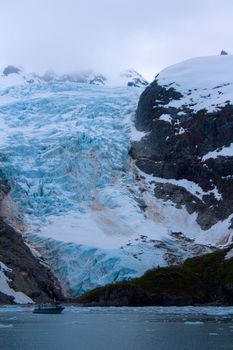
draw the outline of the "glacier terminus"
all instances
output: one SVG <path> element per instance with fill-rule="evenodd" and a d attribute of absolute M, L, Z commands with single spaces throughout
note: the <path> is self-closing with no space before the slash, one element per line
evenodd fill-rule
<path fill-rule="evenodd" d="M 165 201 L 155 197 L 151 185 L 156 179 L 138 169 L 129 153 L 132 142 L 140 141 L 148 133 L 137 131 L 134 126 L 134 119 L 139 97 L 145 86 L 145 81 L 140 85 L 140 74 L 132 81 L 133 72 L 127 73 L 123 79 L 131 79 L 130 83 L 116 86 L 105 84 L 98 78 L 80 82 L 69 77 L 45 79 L 18 71 L 12 71 L 0 77 L 0 153 L 2 175 L 9 183 L 11 191 L 2 204 L 2 214 L 10 224 L 23 234 L 25 241 L 35 256 L 42 255 L 60 282 L 66 296 L 74 297 L 98 286 L 139 276 L 150 268 L 183 262 L 186 258 L 206 252 L 211 251 L 211 240 L 205 239 L 217 230 L 219 226 L 213 226 L 205 236 L 201 235 L 202 230 L 196 221 L 196 213 L 189 214 L 185 207 L 179 208 L 170 201 Z M 189 191 L 201 192 L 198 186 L 184 180 L 181 186 L 188 187 Z M 174 234 L 182 231 L 182 235 Z"/>

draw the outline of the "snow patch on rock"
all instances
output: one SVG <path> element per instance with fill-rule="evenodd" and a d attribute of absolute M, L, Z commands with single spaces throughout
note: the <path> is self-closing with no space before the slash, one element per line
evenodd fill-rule
<path fill-rule="evenodd" d="M 209 112 L 217 111 L 219 107 L 222 107 L 229 103 L 233 103 L 233 72 L 233 55 L 224 55 L 222 56 L 217 56 L 201 57 L 192 59 L 176 64 L 165 69 L 158 75 L 157 80 L 159 85 L 171 88 L 172 87 L 177 91 L 181 93 L 182 97 L 178 100 L 173 100 L 168 103 L 166 107 L 182 108 L 180 107 L 185 106 L 196 112 L 202 109 L 205 109 Z"/>
<path fill-rule="evenodd" d="M 172 122 L 172 117 L 170 115 L 166 114 L 162 114 L 159 118 L 159 120 L 162 120 L 171 124 Z"/>
<path fill-rule="evenodd" d="M 10 279 L 4 274 L 7 272 L 11 272 L 13 271 L 6 266 L 6 265 L 1 262 L 0 263 L 0 292 L 6 295 L 14 297 L 13 298 L 15 303 L 20 304 L 29 304 L 34 303 L 32 299 L 22 292 L 16 291 L 9 286 Z"/>
<path fill-rule="evenodd" d="M 223 147 L 214 151 L 209 152 L 201 158 L 203 162 L 211 158 L 214 159 L 215 159 L 220 156 L 227 157 L 233 157 L 233 144 L 232 142 L 229 146 Z"/>

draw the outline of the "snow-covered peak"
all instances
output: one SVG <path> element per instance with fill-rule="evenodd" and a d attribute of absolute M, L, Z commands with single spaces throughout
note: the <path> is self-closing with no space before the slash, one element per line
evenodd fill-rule
<path fill-rule="evenodd" d="M 120 75 L 125 84 L 123 84 L 129 86 L 140 87 L 147 86 L 148 84 L 148 83 L 139 73 L 134 70 L 130 69 L 127 70 L 121 73 L 121 75 Z"/>
<path fill-rule="evenodd" d="M 171 66 L 165 69 L 159 74 L 158 78 L 160 83 L 167 84 L 172 84 L 176 86 L 181 86 L 186 89 L 201 88 L 203 89 L 212 88 L 212 89 L 219 85 L 233 83 L 233 55 L 222 55 L 218 56 L 212 56 L 193 58 Z"/>
<path fill-rule="evenodd" d="M 156 78 L 159 85 L 167 87 L 172 87 L 184 96 L 180 100 L 172 101 L 168 106 L 179 108 L 183 105 L 190 106 L 193 110 L 197 111 L 204 108 L 211 112 L 217 109 L 217 107 L 221 107 L 227 103 L 233 102 L 233 55 L 222 55 L 216 56 L 201 57 L 187 60 L 164 69 Z"/>
<path fill-rule="evenodd" d="M 68 82 L 81 83 L 99 85 L 104 85 L 106 80 L 105 76 L 99 73 L 96 73 L 91 70 L 86 70 L 88 71 L 83 71 L 70 74 L 65 74 L 59 75 L 55 73 L 52 71 L 47 71 L 44 75 L 40 76 L 39 75 L 40 79 L 46 82 L 54 81 L 61 82 Z"/>
<path fill-rule="evenodd" d="M 96 73 L 91 70 L 82 71 L 70 74 L 59 75 L 50 70 L 40 77 L 42 80 L 47 82 L 51 81 L 66 82 L 70 82 L 90 84 L 98 85 L 123 86 L 138 87 L 142 87 L 148 85 L 148 83 L 139 73 L 132 69 L 128 69 L 120 73 L 106 74 Z"/>
<path fill-rule="evenodd" d="M 23 84 L 27 83 L 31 84 L 39 81 L 39 78 L 37 77 L 33 74 L 27 73 L 23 68 L 11 65 L 8 65 L 0 70 L 0 89 L 2 89 L 13 86 L 23 85 Z"/>
<path fill-rule="evenodd" d="M 148 83 L 141 75 L 134 70 L 130 69 L 119 73 L 107 74 L 107 75 L 91 70 L 78 71 L 73 73 L 59 74 L 51 70 L 47 71 L 43 74 L 32 73 L 28 73 L 21 67 L 10 65 L 0 70 L 0 88 L 8 87 L 11 86 L 22 85 L 26 83 L 36 83 L 40 82 L 45 83 L 55 82 L 62 83 L 75 83 L 84 84 L 99 85 L 114 86 L 145 87 Z"/>

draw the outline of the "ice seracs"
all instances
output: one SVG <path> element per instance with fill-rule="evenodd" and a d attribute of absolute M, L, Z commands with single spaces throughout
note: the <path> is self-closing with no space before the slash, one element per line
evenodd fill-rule
<path fill-rule="evenodd" d="M 148 88 L 150 100 L 143 104 L 148 110 L 135 113 L 139 96 L 147 84 L 135 71 L 129 71 L 118 78 L 120 83 L 113 87 L 108 80 L 90 83 L 98 77 L 89 74 L 81 83 L 80 76 L 69 75 L 61 77 L 52 73 L 29 84 L 22 74 L 16 72 L 0 78 L 0 132 L 1 167 L 12 188 L 11 196 L 20 209 L 26 226 L 24 233 L 46 260 L 60 280 L 67 295 L 74 296 L 97 286 L 138 276 L 149 268 L 182 262 L 185 258 L 211 251 L 211 246 L 229 244 L 232 238 L 230 200 L 227 196 L 227 185 L 231 180 L 231 156 L 225 148 L 232 144 L 231 123 L 231 106 L 233 79 L 231 75 L 232 55 L 190 60 L 164 70 Z M 218 139 L 212 134 L 213 128 L 211 123 L 216 123 Z M 10 85 L 1 82 L 14 77 Z M 225 108 L 223 114 L 218 108 Z M 217 151 L 216 158 L 211 152 Z"/>

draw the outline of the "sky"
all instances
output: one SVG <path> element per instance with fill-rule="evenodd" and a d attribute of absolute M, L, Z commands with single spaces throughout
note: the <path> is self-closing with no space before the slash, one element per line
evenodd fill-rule
<path fill-rule="evenodd" d="M 233 0 L 97 0 L 0 0 L 0 65 L 13 64 L 23 66 L 26 70 L 41 73 L 46 70 L 51 69 L 59 73 L 66 73 L 89 69 L 105 73 L 117 72 L 129 68 L 134 68 L 150 81 L 159 71 L 167 66 L 195 56 L 218 55 L 222 48 L 233 54 Z"/>

